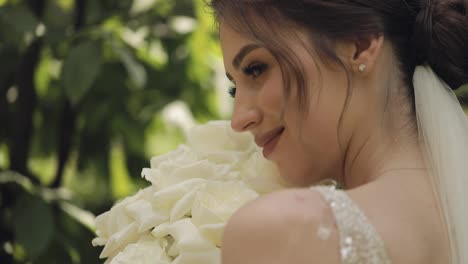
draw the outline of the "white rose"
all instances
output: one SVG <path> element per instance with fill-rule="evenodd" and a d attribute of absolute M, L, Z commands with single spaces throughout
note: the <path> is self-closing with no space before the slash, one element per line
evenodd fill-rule
<path fill-rule="evenodd" d="M 205 179 L 192 179 L 171 186 L 161 190 L 155 193 L 152 198 L 153 207 L 159 211 L 166 212 L 170 217 L 170 223 L 180 219 L 185 215 L 190 212 L 193 202 L 193 193 L 207 183 Z"/>
<path fill-rule="evenodd" d="M 142 176 L 153 184 L 134 195 L 119 202 L 109 211 L 96 218 L 97 237 L 93 241 L 93 245 L 105 246 L 100 256 L 107 259 L 106 263 L 119 264 L 131 263 L 188 264 L 220 264 L 220 256 L 221 238 L 226 222 L 239 207 L 263 194 L 283 188 L 283 184 L 275 166 L 263 158 L 260 149 L 256 147 L 250 134 L 233 132 L 228 121 L 218 121 L 195 127 L 189 134 L 188 145 L 182 145 L 176 150 L 152 159 L 150 168 L 142 170 Z"/>
<path fill-rule="evenodd" d="M 242 179 L 247 185 L 260 194 L 264 194 L 269 193 L 280 190 L 285 188 L 286 184 L 284 180 L 280 176 L 278 169 L 275 164 L 269 161 L 264 158 L 262 153 L 259 149 L 259 151 L 255 152 L 250 155 L 249 159 L 244 162 L 241 167 L 241 172 L 240 174 Z"/>
<path fill-rule="evenodd" d="M 179 254 L 184 251 L 193 252 L 202 252 L 207 250 L 211 250 L 216 246 L 201 234 L 197 227 L 193 224 L 191 219 L 185 218 L 180 220 L 173 223 L 168 222 L 160 225 L 155 228 L 151 233 L 157 238 L 162 238 L 169 235 L 174 239 L 174 243 L 171 249 L 174 252 Z"/>
<path fill-rule="evenodd" d="M 163 159 L 162 157 L 153 158 L 151 162 L 151 168 L 142 170 L 142 176 L 159 189 L 163 189 L 175 184 L 195 178 L 217 180 L 225 180 L 234 179 L 239 176 L 238 172 L 233 171 L 233 164 L 219 164 L 206 159 L 199 158 L 201 157 L 187 146 L 181 146 L 173 153 L 165 155 Z"/>
<path fill-rule="evenodd" d="M 153 187 L 148 187 L 147 189 L 141 190 L 136 194 L 119 202 L 111 208 L 111 210 L 98 216 L 95 221 L 97 233 L 98 237 L 93 240 L 93 246 L 105 246 L 100 256 L 102 258 L 111 257 L 124 248 L 128 244 L 136 242 L 139 237 L 139 224 L 135 218 L 135 212 L 127 209 L 128 206 L 133 207 L 130 205 L 137 203 L 142 200 L 147 200 L 153 195 L 154 191 Z"/>
<path fill-rule="evenodd" d="M 188 135 L 188 145 L 192 147 L 197 152 L 206 154 L 211 153 L 236 152 L 246 153 L 254 150 L 255 146 L 252 135 L 248 132 L 240 133 L 236 132 L 231 129 L 229 121 L 211 121 L 204 125 L 193 127 Z"/>
<path fill-rule="evenodd" d="M 147 234 L 140 239 L 137 243 L 131 244 L 125 247 L 125 249 L 123 250 L 113 258 L 108 261 L 109 264 L 150 264 L 148 263 L 157 264 L 171 264 L 173 259 L 166 255 L 165 249 L 169 244 L 166 238 L 156 239 L 151 234 Z"/>
<path fill-rule="evenodd" d="M 232 130 L 228 121 L 213 121 L 202 126 L 194 127 L 188 135 L 188 145 L 202 157 L 216 163 L 228 164 L 232 166 L 236 166 L 243 163 L 255 149 L 255 145 L 251 134 L 246 132 L 242 133 L 237 133 Z"/>
<path fill-rule="evenodd" d="M 138 200 L 133 203 L 128 205 L 126 208 L 129 215 L 135 220 L 138 225 L 138 232 L 141 233 L 150 229 L 168 220 L 169 216 L 165 211 L 159 210 L 155 210 L 152 205 L 151 200 Z"/>

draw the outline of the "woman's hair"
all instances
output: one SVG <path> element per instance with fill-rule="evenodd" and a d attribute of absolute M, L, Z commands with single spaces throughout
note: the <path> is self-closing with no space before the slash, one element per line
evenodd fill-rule
<path fill-rule="evenodd" d="M 341 40 L 358 42 L 366 41 L 369 37 L 383 35 L 391 42 L 401 70 L 401 78 L 410 89 L 408 93 L 412 95 L 412 76 L 417 65 L 428 64 L 451 88 L 456 89 L 468 82 L 468 0 L 303 0 L 212 0 L 210 4 L 218 20 L 228 24 L 238 32 L 258 42 L 272 53 L 279 62 L 282 70 L 286 89 L 289 95 L 292 82 L 296 82 L 298 98 L 302 107 L 308 101 L 304 68 L 297 55 L 291 52 L 286 41 L 294 37 L 301 43 L 301 39 L 291 30 L 299 27 L 308 33 L 308 39 L 313 45 L 307 50 L 315 54 L 323 62 L 334 62 L 350 73 L 335 52 L 333 44 Z"/>

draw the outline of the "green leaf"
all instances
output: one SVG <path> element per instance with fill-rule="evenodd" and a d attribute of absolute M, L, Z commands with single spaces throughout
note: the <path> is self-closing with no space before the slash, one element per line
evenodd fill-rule
<path fill-rule="evenodd" d="M 36 28 L 38 23 L 37 19 L 31 11 L 23 5 L 14 5 L 16 6 L 5 7 L 0 10 L 0 19 L 4 22 L 8 24 L 14 30 L 18 33 L 23 34 L 27 32 L 33 32 Z"/>
<path fill-rule="evenodd" d="M 64 201 L 60 203 L 60 205 L 61 209 L 71 217 L 84 226 L 90 230 L 90 231 L 95 232 L 96 228 L 95 227 L 95 220 L 94 222 L 95 217 L 92 213 L 77 206 L 71 203 Z"/>
<path fill-rule="evenodd" d="M 465 84 L 456 90 L 455 93 L 462 105 L 466 107 L 468 106 L 468 84 Z"/>
<path fill-rule="evenodd" d="M 5 172 L 0 173 L 0 184 L 16 183 L 20 186 L 26 191 L 30 193 L 32 193 L 36 190 L 32 182 L 26 177 L 16 172 L 11 171 L 7 171 Z"/>
<path fill-rule="evenodd" d="M 463 85 L 455 91 L 456 95 L 459 97 L 467 97 L 468 95 L 468 84 L 464 84 L 466 85 Z"/>
<path fill-rule="evenodd" d="M 122 63 L 125 67 L 130 78 L 132 82 L 137 88 L 141 88 L 145 86 L 147 79 L 146 71 L 142 64 L 140 64 L 129 50 L 119 45 L 114 43 L 113 46 L 115 52 L 119 57 Z"/>
<path fill-rule="evenodd" d="M 60 239 L 63 235 L 61 230 L 54 233 L 55 238 L 51 242 L 48 247 L 43 253 L 43 254 L 37 257 L 34 261 L 35 264 L 52 264 L 67 263 L 67 264 L 80 263 L 73 260 L 71 252 L 74 249 L 70 247 L 69 243 L 66 241 L 61 241 Z"/>
<path fill-rule="evenodd" d="M 134 0 L 132 4 L 132 6 L 130 12 L 131 15 L 137 15 L 148 11 L 152 9 L 154 6 L 156 2 L 156 0 Z"/>
<path fill-rule="evenodd" d="M 88 41 L 73 48 L 68 55 L 64 63 L 62 78 L 66 94 L 73 104 L 79 103 L 92 86 L 100 72 L 102 63 L 102 59 L 98 45 L 94 42 Z"/>
<path fill-rule="evenodd" d="M 28 194 L 22 194 L 19 198 L 16 204 L 13 212 L 14 226 L 14 231 L 17 243 L 21 244 L 24 248 L 29 258 L 33 259 L 41 254 L 46 249 L 52 238 L 54 229 L 52 211 L 49 205 L 39 198 Z"/>

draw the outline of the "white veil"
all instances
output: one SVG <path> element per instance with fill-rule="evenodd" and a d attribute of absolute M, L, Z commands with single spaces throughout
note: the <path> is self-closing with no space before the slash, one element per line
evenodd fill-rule
<path fill-rule="evenodd" d="M 437 76 L 429 66 L 417 66 L 413 79 L 415 92 L 416 112 L 420 139 L 425 150 L 426 159 L 431 168 L 432 179 L 435 192 L 449 232 L 452 254 L 452 264 L 468 264 L 468 119 L 464 113 L 454 93 L 446 83 Z"/>

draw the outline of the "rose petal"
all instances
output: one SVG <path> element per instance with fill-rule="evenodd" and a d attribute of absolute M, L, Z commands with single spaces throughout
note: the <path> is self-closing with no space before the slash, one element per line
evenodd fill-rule
<path fill-rule="evenodd" d="M 213 224 L 208 224 L 199 226 L 199 229 L 202 235 L 215 244 L 217 245 L 215 246 L 221 247 L 222 237 L 226 223 L 224 221 L 223 223 Z"/>
<path fill-rule="evenodd" d="M 100 255 L 100 258 L 104 258 L 111 257 L 115 255 L 120 251 L 127 245 L 133 243 L 137 241 L 139 237 L 137 230 L 137 225 L 138 224 L 134 223 L 114 234 L 109 238 Z"/>
<path fill-rule="evenodd" d="M 153 210 L 152 205 L 149 201 L 144 200 L 140 200 L 126 206 L 126 209 L 129 215 L 137 222 L 138 226 L 138 232 L 141 233 L 150 229 L 168 220 L 168 215 L 161 212 L 157 212 Z"/>
<path fill-rule="evenodd" d="M 241 178 L 247 185 L 260 194 L 264 194 L 269 193 L 280 190 L 284 188 L 286 184 L 283 180 L 280 175 L 277 167 L 273 163 L 269 161 L 264 158 L 262 152 L 257 152 L 252 154 L 248 160 L 243 164 L 241 171 Z"/>
<path fill-rule="evenodd" d="M 154 209 L 160 211 L 165 212 L 169 215 L 172 209 L 177 202 L 185 195 L 189 192 L 197 189 L 206 184 L 206 180 L 202 179 L 191 179 L 171 186 L 163 189 L 153 194 L 151 201 Z"/>
<path fill-rule="evenodd" d="M 197 193 L 198 189 L 195 189 L 186 194 L 176 202 L 172 209 L 170 218 L 170 222 L 174 222 L 180 219 L 185 215 L 190 212 L 195 198 Z"/>
<path fill-rule="evenodd" d="M 231 128 L 229 122 L 223 121 L 211 121 L 204 125 L 195 127 L 190 130 L 188 136 L 188 144 L 195 150 L 201 153 L 207 153 L 233 151 L 238 151 L 245 152 L 250 150 L 254 147 L 252 134 L 248 133 L 242 133 L 234 132 Z"/>
<path fill-rule="evenodd" d="M 151 263 L 160 264 L 170 264 L 173 260 L 169 257 L 168 257 L 165 251 L 165 247 L 166 247 L 164 239 L 158 240 L 151 236 L 146 236 L 139 240 L 137 243 L 128 245 L 121 252 L 111 259 L 110 264 L 147 264 Z"/>
<path fill-rule="evenodd" d="M 215 245 L 207 239 L 201 235 L 200 231 L 196 227 L 188 217 L 184 219 L 180 220 L 173 223 L 165 223 L 155 228 L 152 232 L 153 235 L 158 238 L 163 237 L 167 235 L 171 235 L 174 239 L 180 252 L 185 251 L 199 251 L 208 249 L 212 249 Z"/>

